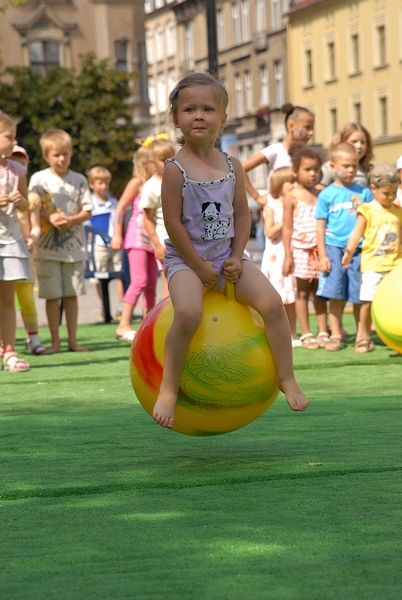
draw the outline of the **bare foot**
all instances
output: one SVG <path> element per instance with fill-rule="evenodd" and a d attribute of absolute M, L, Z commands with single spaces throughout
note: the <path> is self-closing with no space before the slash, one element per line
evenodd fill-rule
<path fill-rule="evenodd" d="M 163 392 L 159 394 L 153 409 L 153 417 L 157 424 L 165 428 L 172 428 L 174 424 L 174 419 L 175 411 L 177 400 L 177 395 L 173 393 L 167 392 Z"/>
<path fill-rule="evenodd" d="M 54 343 L 56 344 L 52 344 L 49 348 L 47 348 L 46 354 L 52 354 L 59 353 L 61 349 L 61 344 L 59 343 Z"/>
<path fill-rule="evenodd" d="M 282 382 L 279 386 L 281 390 L 285 395 L 287 401 L 290 407 L 294 411 L 303 411 L 307 409 L 309 403 L 304 394 L 294 379 L 290 381 L 285 383 Z"/>
<path fill-rule="evenodd" d="M 74 343 L 69 343 L 68 350 L 71 352 L 88 352 L 88 349 L 80 345 L 76 342 Z"/>

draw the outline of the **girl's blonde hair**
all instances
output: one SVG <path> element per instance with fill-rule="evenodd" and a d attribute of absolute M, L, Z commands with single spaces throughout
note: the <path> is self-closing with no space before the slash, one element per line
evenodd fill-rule
<path fill-rule="evenodd" d="M 190 73 L 182 79 L 170 93 L 168 101 L 168 113 L 172 121 L 177 117 L 177 109 L 180 92 L 186 88 L 206 86 L 210 87 L 213 93 L 222 105 L 223 114 L 226 115 L 229 101 L 229 96 L 228 91 L 223 81 L 207 72 Z M 176 140 L 182 145 L 184 142 L 184 137 L 180 137 Z"/>
<path fill-rule="evenodd" d="M 331 143 L 330 152 L 332 152 L 333 148 L 341 143 L 346 142 L 353 133 L 358 132 L 363 133 L 366 139 L 367 147 L 366 154 L 360 158 L 359 163 L 367 175 L 372 167 L 371 162 L 374 156 L 373 151 L 373 144 L 371 136 L 367 129 L 359 123 L 355 122 L 349 122 L 344 125 L 340 131 L 336 133 Z"/>
<path fill-rule="evenodd" d="M 12 120 L 13 119 L 4 113 L 0 112 L 0 133 L 2 133 L 11 129 L 16 129 L 16 123 Z"/>
<path fill-rule="evenodd" d="M 133 159 L 133 176 L 139 178 L 148 179 L 152 172 L 152 167 L 149 161 L 150 156 L 148 148 L 140 146 L 134 154 Z"/>
<path fill-rule="evenodd" d="M 295 183 L 295 177 L 294 172 L 292 167 L 282 167 L 272 172 L 270 182 L 270 187 L 269 192 L 272 197 L 276 199 L 280 197 L 283 186 L 286 183 Z"/>

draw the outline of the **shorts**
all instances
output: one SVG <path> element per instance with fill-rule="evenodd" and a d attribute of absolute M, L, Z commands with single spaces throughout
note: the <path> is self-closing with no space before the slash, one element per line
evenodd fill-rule
<path fill-rule="evenodd" d="M 293 276 L 299 279 L 310 281 L 319 278 L 318 260 L 317 247 L 306 249 L 293 247 L 292 251 L 294 266 Z"/>
<path fill-rule="evenodd" d="M 361 274 L 360 300 L 364 302 L 371 302 L 374 298 L 374 296 L 379 284 L 388 272 L 365 272 Z"/>
<path fill-rule="evenodd" d="M 95 265 L 96 271 L 105 272 L 110 271 L 114 271 L 118 272 L 122 270 L 122 252 L 118 250 L 116 251 L 110 248 L 96 244 L 94 244 L 94 255 Z"/>
<path fill-rule="evenodd" d="M 361 277 L 360 270 L 361 248 L 356 250 L 347 269 L 343 268 L 341 262 L 345 249 L 333 246 L 326 246 L 326 252 L 331 264 L 331 271 L 327 273 L 320 272 L 318 287 L 316 295 L 325 299 L 336 299 L 350 302 L 354 304 L 360 304 L 360 287 Z"/>
<path fill-rule="evenodd" d="M 48 260 L 43 261 L 37 260 L 37 275 L 39 283 L 39 297 L 48 300 L 56 299 L 64 297 L 73 297 L 79 295 L 85 294 L 84 275 L 84 265 L 83 261 L 71 263 Z"/>
<path fill-rule="evenodd" d="M 33 278 L 30 270 L 29 258 L 23 258 L 12 256 L 0 256 L 0 281 L 29 281 Z"/>

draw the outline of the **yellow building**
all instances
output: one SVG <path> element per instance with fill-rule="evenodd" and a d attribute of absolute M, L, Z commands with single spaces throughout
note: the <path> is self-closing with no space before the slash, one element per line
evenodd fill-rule
<path fill-rule="evenodd" d="M 294 0 L 291 5 L 288 26 L 288 61 L 290 96 L 292 102 L 309 108 L 316 114 L 315 142 L 326 147 L 330 144 L 333 134 L 348 121 L 357 121 L 362 123 L 372 135 L 375 147 L 375 163 L 386 162 L 394 163 L 402 153 L 402 0 Z"/>

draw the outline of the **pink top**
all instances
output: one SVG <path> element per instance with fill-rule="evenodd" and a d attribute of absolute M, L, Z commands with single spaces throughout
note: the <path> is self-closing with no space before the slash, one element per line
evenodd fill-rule
<path fill-rule="evenodd" d="M 316 205 L 297 200 L 297 204 L 293 212 L 293 222 L 292 245 L 294 248 L 307 249 L 313 248 L 317 246 L 317 222 L 314 216 Z"/>
<path fill-rule="evenodd" d="M 134 199 L 132 203 L 132 215 L 129 221 L 124 240 L 124 248 L 127 249 L 134 249 L 133 248 L 146 250 L 153 253 L 153 248 L 144 226 L 144 211 L 139 206 L 141 198 L 141 194 L 138 194 Z"/>

